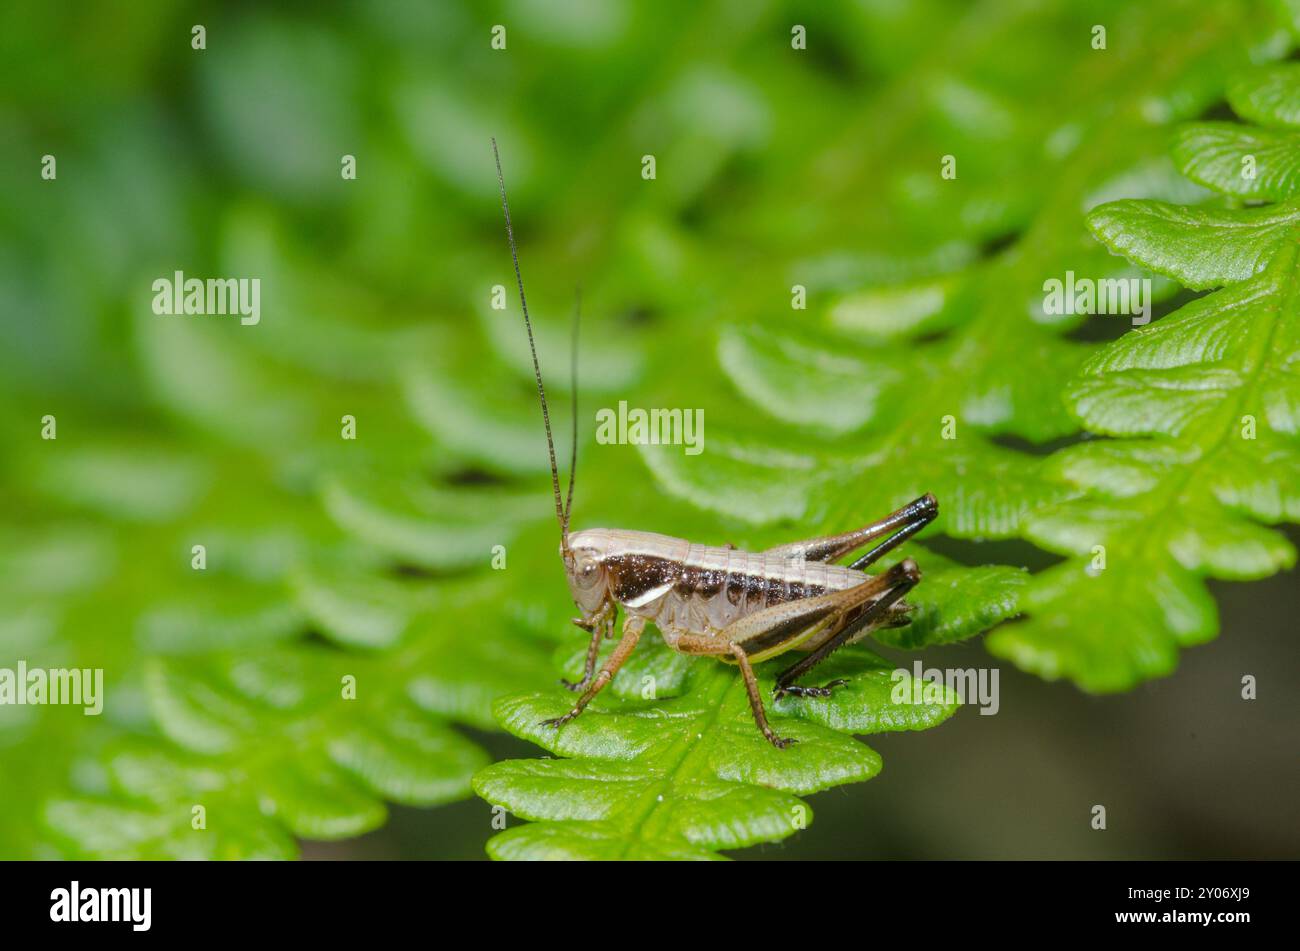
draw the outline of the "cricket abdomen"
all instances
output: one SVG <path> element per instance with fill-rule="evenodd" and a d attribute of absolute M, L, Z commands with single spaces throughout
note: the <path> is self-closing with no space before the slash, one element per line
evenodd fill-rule
<path fill-rule="evenodd" d="M 747 552 L 725 547 L 698 545 L 659 534 L 626 532 L 605 559 L 612 595 L 627 611 L 655 622 L 671 646 L 681 634 L 714 634 L 741 617 L 777 604 L 853 587 L 863 582 L 864 574 L 841 566 L 790 559 L 775 554 Z"/>

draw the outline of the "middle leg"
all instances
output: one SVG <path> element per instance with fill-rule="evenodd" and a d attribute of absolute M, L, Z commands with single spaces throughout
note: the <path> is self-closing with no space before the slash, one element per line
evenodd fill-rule
<path fill-rule="evenodd" d="M 695 655 L 731 655 L 739 669 L 745 686 L 753 718 L 763 736 L 778 749 L 783 749 L 796 742 L 794 738 L 778 736 L 772 729 L 767 718 L 758 682 L 747 654 L 740 644 L 715 637 L 688 634 L 679 636 L 676 647 L 683 653 Z"/>

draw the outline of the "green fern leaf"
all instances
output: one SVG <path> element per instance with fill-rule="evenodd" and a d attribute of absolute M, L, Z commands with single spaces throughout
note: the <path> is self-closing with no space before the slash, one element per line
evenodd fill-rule
<path fill-rule="evenodd" d="M 0 758 L 8 775 L 22 776 L 21 808 L 0 825 L 0 854 L 13 857 L 288 857 L 297 853 L 294 837 L 326 839 L 353 836 L 383 823 L 386 801 L 430 805 L 468 796 L 472 773 L 488 761 L 483 751 L 450 726 L 453 721 L 492 729 L 491 701 L 536 681 L 547 671 L 542 646 L 498 635 L 499 625 L 458 645 L 462 631 L 480 622 L 496 595 L 482 583 L 414 576 L 409 566 L 461 567 L 488 559 L 491 545 L 509 539 L 528 499 L 489 485 L 433 489 L 359 470 L 326 478 L 319 510 L 310 494 L 268 493 L 258 463 L 241 454 L 218 466 L 198 452 L 153 446 L 126 452 L 99 427 L 103 450 L 73 438 L 49 448 L 30 472 L 14 473 L 46 495 L 28 511 L 53 525 L 0 538 L 4 593 L 16 623 L 0 627 L 0 654 L 35 664 L 104 668 L 107 696 L 102 720 L 65 707 L 0 707 Z M 107 528 L 61 529 L 50 505 L 103 514 Z M 312 630 L 349 650 L 322 650 L 303 638 Z M 204 542 L 206 570 L 191 568 L 191 544 Z M 352 536 L 343 541 L 332 529 L 326 511 Z M 195 806 L 205 811 L 204 823 L 194 826 Z M 345 696 L 345 677 L 351 679 L 356 699 Z M 23 480 L 13 498 L 31 490 Z"/>
<path fill-rule="evenodd" d="M 1017 183 L 1022 195 L 1036 189 L 1032 202 L 998 192 L 1000 225 L 1019 234 L 1010 250 L 973 262 L 958 254 L 956 269 L 880 251 L 856 271 L 813 256 L 791 266 L 791 279 L 823 292 L 823 303 L 792 329 L 789 320 L 763 315 L 769 305 L 749 306 L 738 323 L 724 326 L 715 340 L 719 365 L 740 395 L 785 425 L 756 427 L 739 413 L 710 422 L 708 452 L 698 460 L 654 446 L 642 453 L 662 489 L 698 505 L 759 526 L 794 520 L 827 531 L 860 524 L 928 490 L 942 500 L 938 531 L 966 539 L 1022 537 L 1029 514 L 1061 503 L 1075 491 L 1045 470 L 1042 458 L 1001 443 L 1005 436 L 1042 443 L 1077 431 L 1061 392 L 1092 348 L 1063 337 L 1079 318 L 1044 313 L 1043 278 L 1074 271 L 1114 278 L 1132 273 L 1071 225 L 1078 209 L 1117 189 L 1160 195 L 1178 191 L 1176 173 L 1167 165 L 1153 170 L 1141 156 L 1158 152 L 1166 134 L 1138 109 L 1114 112 L 1108 103 L 1146 95 L 1160 99 L 1169 118 L 1189 114 L 1212 99 L 1217 89 L 1204 85 L 1205 60 L 1173 56 L 1159 80 L 1151 74 L 1148 51 L 1127 47 L 1108 52 L 1108 71 L 1099 79 L 1095 56 L 1063 54 L 1056 67 L 1066 88 L 1107 82 L 1114 91 L 1072 101 L 1066 113 L 1026 114 L 1017 122 L 995 124 L 1009 154 L 1032 154 L 1036 173 Z M 942 221 L 945 227 L 927 240 L 976 239 L 986 222 L 962 219 L 962 208 L 992 199 L 970 193 L 986 180 L 978 168 L 930 194 L 913 193 L 899 183 L 883 192 L 903 196 L 890 220 Z M 954 117 L 996 112 L 991 105 L 1015 98 L 1015 89 L 988 78 L 980 88 L 951 88 L 934 102 L 919 98 L 905 118 L 910 126 L 947 128 Z M 1217 66 L 1244 63 L 1251 51 L 1230 40 L 1212 52 Z M 1225 267 L 1248 272 L 1255 261 L 1248 240 Z M 1050 162 L 1037 156 L 1043 140 L 1068 132 Z M 1247 227 L 1263 247 L 1273 239 L 1266 219 Z M 877 168 L 869 150 L 857 158 L 864 174 Z M 887 177 L 901 163 L 892 154 L 879 172 Z M 1101 143 L 1123 141 L 1126 159 Z M 728 405 L 727 395 L 712 393 L 707 405 Z M 1155 290 L 1168 297 L 1177 287 L 1169 280 Z M 1010 23 L 1003 27 L 1014 36 L 1025 24 Z M 1176 248 L 1167 250 L 1172 260 L 1187 260 Z M 903 316 L 879 316 L 892 308 Z M 1133 9 L 1135 19 L 1153 14 Z M 1087 139 L 1088 149 L 1069 145 Z"/>
<path fill-rule="evenodd" d="M 993 633 L 989 649 L 1047 677 L 1065 676 L 1092 690 L 1125 689 L 1139 680 L 1170 672 L 1180 649 L 1217 634 L 1215 611 L 1203 579 L 1255 580 L 1295 565 L 1293 544 L 1266 525 L 1300 520 L 1300 387 L 1294 370 L 1300 357 L 1300 309 L 1296 301 L 1300 204 L 1293 200 L 1257 208 L 1183 208 L 1150 201 L 1124 201 L 1102 206 L 1089 215 L 1089 225 L 1104 244 L 1144 268 L 1168 275 L 1192 289 L 1222 288 L 1102 348 L 1089 359 L 1068 391 L 1071 409 L 1090 431 L 1117 438 L 1071 446 L 1051 461 L 1058 478 L 1082 494 L 1030 517 L 1025 534 L 1039 545 L 1073 557 L 1032 584 L 1024 597 L 1029 619 Z M 1208 130 L 1202 124 L 1183 133 L 1177 147 L 1185 172 L 1228 195 L 1258 199 L 1293 195 L 1283 147 L 1253 182 L 1243 179 L 1238 149 L 1277 139 L 1250 126 Z M 1242 112 L 1281 125 L 1295 122 L 1293 105 L 1300 97 L 1300 70 L 1286 65 L 1234 84 L 1232 101 L 1251 104 Z M 1087 623 L 1067 626 L 1060 617 L 1087 604 Z"/>
<path fill-rule="evenodd" d="M 784 751 L 773 748 L 755 728 L 743 686 L 732 670 L 711 662 L 692 665 L 678 697 L 648 701 L 620 699 L 601 702 L 557 733 L 537 721 L 564 713 L 572 701 L 559 691 L 515 697 L 498 702 L 497 715 L 505 728 L 548 749 L 565 759 L 506 761 L 484 769 L 473 781 L 479 795 L 534 823 L 503 832 L 488 843 L 494 858 L 713 858 L 716 851 L 783 839 L 810 822 L 810 810 L 797 796 L 872 777 L 881 770 L 880 756 L 844 733 L 926 728 L 947 719 L 959 704 L 948 692 L 916 705 L 893 702 L 892 666 L 863 651 L 827 666 L 829 674 L 853 678 L 829 700 L 775 705 L 775 729 L 800 741 Z M 772 670 L 760 678 L 764 694 L 770 696 Z"/>

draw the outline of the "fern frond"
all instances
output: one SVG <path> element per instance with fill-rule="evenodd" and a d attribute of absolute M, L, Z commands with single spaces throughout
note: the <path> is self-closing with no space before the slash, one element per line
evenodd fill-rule
<path fill-rule="evenodd" d="M 1300 68 L 1287 65 L 1251 73 L 1231 86 L 1231 101 L 1244 115 L 1286 131 L 1200 123 L 1182 130 L 1175 151 L 1186 174 L 1226 195 L 1258 201 L 1285 200 L 1253 207 L 1179 207 L 1151 201 L 1123 201 L 1101 206 L 1089 214 L 1089 226 L 1107 247 L 1145 269 L 1171 277 L 1191 290 L 1219 289 L 1102 348 L 1087 361 L 1066 393 L 1072 410 L 1088 430 L 1114 438 L 1085 443 L 1057 453 L 1051 468 L 1081 496 L 1032 515 L 1025 534 L 1039 545 L 1073 557 L 1030 585 L 1024 601 L 1030 619 L 994 633 L 990 649 L 1046 676 L 1066 676 L 1093 690 L 1121 689 L 1174 668 L 1179 649 L 1215 636 L 1218 619 L 1204 579 L 1245 580 L 1262 578 L 1295 565 L 1295 546 L 1268 525 L 1300 521 L 1300 277 L 1300 212 L 1292 158 L 1296 136 L 1295 102 L 1300 102 Z M 1058 618 L 1082 604 L 1089 605 L 1087 623 L 1066 626 Z"/>

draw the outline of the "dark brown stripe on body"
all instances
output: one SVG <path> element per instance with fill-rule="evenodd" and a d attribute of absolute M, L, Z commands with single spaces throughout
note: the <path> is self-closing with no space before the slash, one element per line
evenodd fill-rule
<path fill-rule="evenodd" d="M 769 576 L 760 564 L 746 569 L 727 571 L 720 567 L 680 562 L 660 556 L 630 553 L 610 557 L 606 562 L 611 592 L 619 603 L 635 602 L 654 589 L 672 585 L 671 593 L 682 603 L 706 603 L 723 595 L 733 607 L 745 606 L 747 614 L 772 606 L 823 594 L 827 589 L 824 585 L 807 583 L 804 579 L 791 580 L 779 575 Z"/>
<path fill-rule="evenodd" d="M 678 562 L 660 557 L 635 554 L 627 554 L 607 558 L 606 565 L 611 592 L 616 601 L 624 603 L 635 601 L 650 591 L 666 584 L 679 582 L 681 567 Z"/>

